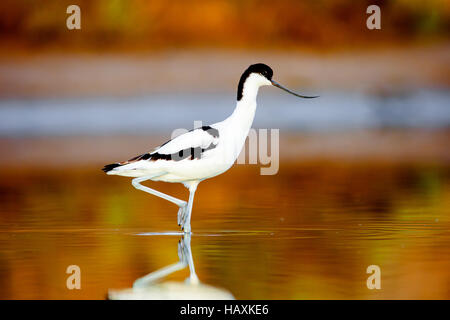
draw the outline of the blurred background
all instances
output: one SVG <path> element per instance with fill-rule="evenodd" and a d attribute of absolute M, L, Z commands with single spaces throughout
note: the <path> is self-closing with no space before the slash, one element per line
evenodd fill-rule
<path fill-rule="evenodd" d="M 321 95 L 319 99 L 301 101 L 274 88 L 261 88 L 254 128 L 280 128 L 280 171 L 275 176 L 259 176 L 260 165 L 237 165 L 227 173 L 201 185 L 194 205 L 192 249 L 200 281 L 229 290 L 238 299 L 345 299 L 450 298 L 450 145 L 450 3 L 443 0 L 352 1 L 348 0 L 324 1 L 176 1 L 142 0 L 46 1 L 4 0 L 0 4 L 0 238 L 0 299 L 32 298 L 104 298 L 108 288 L 129 288 L 135 278 L 177 261 L 177 236 L 139 236 L 140 232 L 177 230 L 176 207 L 133 189 L 126 178 L 108 177 L 99 170 L 104 164 L 124 160 L 148 151 L 170 138 L 174 128 L 192 129 L 195 119 L 206 124 L 222 120 L 234 110 L 238 78 L 251 63 L 263 62 L 273 67 L 275 80 L 301 93 Z M 67 290 L 65 268 L 72 263 L 80 266 L 83 276 L 81 291 Z M 365 269 L 372 264 L 380 265 L 383 277 L 382 290 L 367 290 Z M 81 8 L 81 30 L 66 29 L 67 7 L 75 3 Z M 374 4 L 381 8 L 381 30 L 368 30 L 366 7 Z M 157 189 L 183 198 L 187 195 L 182 186 L 168 184 L 152 184 Z M 184 274 L 172 276 L 171 280 L 184 280 Z"/>

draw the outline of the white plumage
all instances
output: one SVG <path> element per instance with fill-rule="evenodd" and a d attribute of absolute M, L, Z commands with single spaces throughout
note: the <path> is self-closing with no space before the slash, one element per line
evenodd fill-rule
<path fill-rule="evenodd" d="M 192 130 L 169 141 L 152 151 L 123 162 L 106 165 L 103 169 L 107 174 L 134 177 L 132 183 L 136 188 L 160 197 L 179 205 L 178 218 L 178 224 L 182 226 L 185 232 L 190 232 L 190 221 L 194 196 L 198 184 L 202 181 L 220 174 L 228 170 L 238 157 L 253 122 L 256 109 L 256 99 L 259 87 L 266 85 L 274 85 L 288 92 L 303 98 L 314 98 L 296 94 L 272 80 L 273 70 L 265 64 L 256 64 L 250 66 L 241 76 L 238 87 L 237 104 L 233 113 L 224 121 Z M 183 183 L 190 191 L 189 201 L 186 202 L 141 185 L 140 183 L 147 180 Z"/>
<path fill-rule="evenodd" d="M 149 175 L 165 173 L 151 180 L 157 181 L 174 182 L 184 182 L 187 180 L 200 178 L 198 170 L 206 170 L 205 164 L 206 160 L 212 158 L 217 150 L 214 150 L 219 141 L 219 137 L 215 137 L 201 128 L 199 128 L 176 137 L 163 145 L 146 154 L 139 156 L 143 157 L 148 154 L 149 159 L 133 160 L 129 160 L 107 172 L 107 174 L 134 177 L 141 177 Z M 180 151 L 184 151 L 180 156 Z M 191 171 L 196 168 L 196 172 Z M 202 152 L 200 150 L 208 150 Z M 191 159 L 193 155 L 195 159 Z"/>

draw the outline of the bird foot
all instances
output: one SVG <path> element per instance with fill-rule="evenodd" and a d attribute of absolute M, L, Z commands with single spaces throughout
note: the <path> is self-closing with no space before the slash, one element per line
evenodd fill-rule
<path fill-rule="evenodd" d="M 187 203 L 179 207 L 178 214 L 178 224 L 184 232 L 185 233 L 191 233 L 190 221 L 188 221 L 187 222 L 189 213 L 188 212 L 188 207 Z"/>
<path fill-rule="evenodd" d="M 177 217 L 178 215 L 178 224 L 179 226 L 183 225 L 186 217 L 186 214 L 187 204 L 183 204 L 185 205 L 180 206 L 178 212 Z"/>
<path fill-rule="evenodd" d="M 190 224 L 188 225 L 184 225 L 182 226 L 182 230 L 183 230 L 185 234 L 189 234 L 191 233 L 191 229 Z"/>

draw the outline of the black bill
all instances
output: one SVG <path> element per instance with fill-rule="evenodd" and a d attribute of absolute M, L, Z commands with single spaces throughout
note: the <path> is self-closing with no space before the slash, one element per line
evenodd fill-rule
<path fill-rule="evenodd" d="M 301 95 L 290 90 L 284 87 L 280 84 L 273 80 L 270 80 L 274 86 L 279 88 L 285 91 L 298 97 L 305 98 L 309 98 L 307 99 L 314 98 L 316 98 L 320 96 L 309 96 Z"/>

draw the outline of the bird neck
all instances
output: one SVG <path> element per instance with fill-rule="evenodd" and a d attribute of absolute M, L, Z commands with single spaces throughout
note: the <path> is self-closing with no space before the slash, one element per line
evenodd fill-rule
<path fill-rule="evenodd" d="M 241 77 L 241 79 L 238 86 L 238 105 L 240 102 L 248 104 L 256 103 L 256 99 L 260 85 L 261 80 L 259 76 L 253 74 L 249 76 L 244 80 Z"/>
<path fill-rule="evenodd" d="M 261 85 L 261 77 L 252 73 L 251 75 L 246 78 L 242 77 L 238 86 L 238 99 L 235 110 L 229 118 L 229 120 L 232 124 L 233 129 L 241 133 L 242 136 L 246 137 L 252 125 L 254 118 L 257 104 L 256 100 L 259 88 Z"/>
<path fill-rule="evenodd" d="M 250 128 L 251 128 L 254 118 L 256 110 L 257 103 L 256 102 L 256 97 L 258 89 L 256 87 L 256 92 L 252 92 L 251 96 L 246 91 L 241 99 L 242 100 L 237 101 L 236 107 L 229 119 L 234 125 L 237 130 L 238 128 L 242 130 L 242 134 L 247 135 Z"/>

